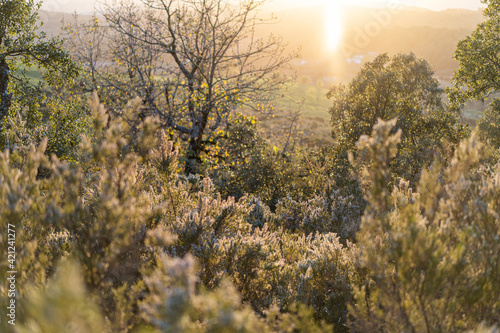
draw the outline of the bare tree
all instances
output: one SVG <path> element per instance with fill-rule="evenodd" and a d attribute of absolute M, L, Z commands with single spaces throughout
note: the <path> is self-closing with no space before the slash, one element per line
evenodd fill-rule
<path fill-rule="evenodd" d="M 80 62 L 82 66 L 88 70 L 88 82 L 80 81 L 79 84 L 84 92 L 90 92 L 97 89 L 99 79 L 98 74 L 102 69 L 105 50 L 103 48 L 103 41 L 104 35 L 97 16 L 85 17 L 83 19 L 75 12 L 72 22 L 66 23 L 63 19 L 63 30 L 71 37 L 70 41 L 65 43 L 70 45 L 69 48 L 73 58 Z"/>
<path fill-rule="evenodd" d="M 108 51 L 106 57 L 99 62 L 89 62 L 90 70 L 98 73 L 101 89 L 113 88 L 123 98 L 141 97 L 143 101 L 145 112 L 159 116 L 164 128 L 170 129 L 187 143 L 185 173 L 197 173 L 203 154 L 225 137 L 230 114 L 238 107 L 246 107 L 265 112 L 272 112 L 272 93 L 280 90 L 287 80 L 279 71 L 287 68 L 289 62 L 294 56 L 285 53 L 285 46 L 281 39 L 272 35 L 266 38 L 256 36 L 255 29 L 258 25 L 271 23 L 275 18 L 263 19 L 257 15 L 264 1 L 246 0 L 237 3 L 226 0 L 143 0 L 141 6 L 125 0 L 102 6 L 101 13 L 106 21 L 102 30 Z"/>

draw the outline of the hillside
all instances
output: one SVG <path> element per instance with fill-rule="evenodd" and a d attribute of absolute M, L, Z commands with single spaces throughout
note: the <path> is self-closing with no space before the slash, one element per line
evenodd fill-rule
<path fill-rule="evenodd" d="M 0 332 L 170 333 L 276 333 L 453 332 L 500 333 L 500 0 L 486 1 L 485 19 L 464 42 L 455 43 L 473 30 L 480 12 L 456 11 L 431 12 L 406 6 L 398 14 L 378 9 L 347 7 L 342 27 L 334 18 L 325 37 L 323 16 L 340 17 L 337 0 L 113 0 L 100 17 L 40 11 L 36 1 L 4 0 L 0 2 L 0 268 Z M 278 23 L 269 25 L 258 5 L 271 2 L 284 4 L 321 3 L 329 5 L 278 13 Z M 411 3 L 457 6 L 474 0 L 419 0 Z M 451 58 L 455 52 L 459 66 L 448 94 L 442 93 L 456 65 Z M 467 122 L 477 124 L 472 131 L 458 111 L 470 99 L 485 101 L 466 105 Z M 302 55 L 287 55 L 286 47 L 303 49 Z M 39 32 L 38 13 L 50 37 Z M 130 1 L 148 3 L 148 11 L 135 7 Z M 349 0 L 375 4 L 379 0 Z M 66 0 L 61 9 L 76 2 Z M 277 35 L 290 42 L 288 47 Z"/>
<path fill-rule="evenodd" d="M 390 14 L 387 10 L 381 9 L 354 7 L 344 7 L 343 37 L 339 52 L 335 54 L 328 53 L 324 47 L 324 22 L 326 18 L 324 7 L 318 6 L 287 11 L 278 13 L 279 23 L 270 27 L 266 27 L 267 31 L 283 36 L 284 40 L 289 41 L 291 49 L 301 48 L 301 57 L 307 63 L 301 66 L 298 73 L 318 78 L 324 78 L 325 74 L 329 76 L 335 76 L 338 81 L 350 80 L 355 73 L 359 70 L 360 66 L 349 66 L 348 59 L 357 55 L 361 61 L 360 65 L 379 53 L 415 52 L 419 56 L 428 60 L 443 80 L 447 80 L 457 66 L 452 58 L 458 42 L 473 30 L 482 19 L 482 13 L 478 11 L 451 9 L 439 12 L 413 7 L 406 7 L 396 14 Z"/>
<path fill-rule="evenodd" d="M 326 16 L 323 6 L 312 6 L 274 13 L 278 19 L 276 24 L 259 26 L 257 32 L 261 37 L 271 33 L 280 36 L 289 44 L 289 51 L 300 49 L 300 58 L 295 63 L 296 73 L 299 81 L 284 94 L 290 99 L 302 103 L 299 131 L 303 133 L 309 143 L 318 144 L 330 141 L 330 129 L 328 108 L 330 104 L 325 95 L 330 87 L 341 82 L 347 83 L 355 76 L 365 62 L 372 60 L 378 54 L 386 52 L 393 54 L 400 52 L 413 52 L 418 56 L 428 60 L 440 81 L 445 85 L 449 83 L 457 65 L 453 58 L 457 43 L 473 30 L 482 19 L 481 11 L 451 9 L 437 12 L 415 7 L 404 7 L 394 15 L 383 9 L 355 7 L 344 7 L 343 38 L 338 52 L 330 53 L 325 50 L 325 36 L 324 29 Z M 72 21 L 72 13 L 39 11 L 40 17 L 44 23 L 43 30 L 50 35 L 60 35 L 61 20 Z M 467 117 L 473 119 L 483 112 L 484 105 L 472 104 L 468 106 Z M 280 122 L 286 128 L 287 119 L 278 117 L 273 120 L 264 120 L 264 128 L 275 128 Z M 360 32 L 368 31 L 374 27 L 378 29 L 362 46 L 359 42 Z M 284 101 L 278 103 L 285 115 L 295 108 L 295 104 Z M 271 12 L 262 12 L 261 17 L 269 17 Z"/>
<path fill-rule="evenodd" d="M 313 6 L 274 13 L 279 20 L 276 24 L 259 26 L 258 34 L 264 36 L 270 33 L 281 36 L 289 43 L 290 50 L 301 49 L 301 65 L 296 67 L 300 76 L 308 76 L 315 80 L 327 76 L 335 76 L 337 80 L 344 81 L 348 80 L 359 70 L 359 66 L 349 66 L 347 60 L 351 57 L 358 55 L 362 63 L 372 58 L 375 53 L 415 52 L 419 56 L 429 60 L 442 80 L 447 80 L 457 66 L 452 58 L 457 43 L 474 29 L 482 19 L 482 13 L 478 11 L 451 9 L 439 12 L 413 7 L 405 7 L 395 14 L 391 14 L 387 10 L 357 7 L 344 7 L 343 12 L 343 38 L 339 53 L 331 54 L 325 50 L 324 23 L 326 19 L 324 6 Z M 69 13 L 42 11 L 38 12 L 44 24 L 43 29 L 51 36 L 60 34 L 61 20 L 69 20 L 73 14 Z M 366 31 L 370 32 L 367 41 L 360 39 L 361 34 L 366 38 Z M 271 13 L 262 13 L 262 17 L 268 17 Z"/>
<path fill-rule="evenodd" d="M 67 21 L 71 20 L 74 14 L 72 13 L 67 13 L 61 12 L 51 11 L 39 10 L 39 15 L 40 19 L 43 23 L 41 30 L 45 32 L 50 36 L 56 36 L 60 35 L 61 31 L 62 23 L 63 20 Z"/>

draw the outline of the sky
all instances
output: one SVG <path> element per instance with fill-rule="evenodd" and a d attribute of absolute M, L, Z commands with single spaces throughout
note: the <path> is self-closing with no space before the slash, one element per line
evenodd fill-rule
<path fill-rule="evenodd" d="M 449 8 L 458 8 L 477 9 L 483 6 L 479 0 L 391 0 L 387 1 L 367 0 L 272 0 L 272 7 L 276 9 L 287 9 L 300 6 L 319 5 L 335 2 L 338 4 L 344 4 L 366 6 L 372 6 L 383 7 L 389 4 L 393 5 L 402 4 L 411 6 L 422 7 L 434 10 L 443 10 Z M 92 12 L 94 7 L 94 3 L 102 0 L 43 0 L 42 9 L 55 11 L 70 12 L 75 11 L 85 13 Z"/>
<path fill-rule="evenodd" d="M 331 3 L 336 3 L 352 5 L 367 6 L 384 7 L 388 5 L 396 5 L 401 4 L 410 6 L 421 7 L 436 10 L 443 10 L 449 8 L 463 8 L 475 10 L 483 6 L 480 0 L 389 0 L 385 1 L 377 0 L 274 0 L 275 6 L 304 6 L 313 4 L 315 5 Z"/>

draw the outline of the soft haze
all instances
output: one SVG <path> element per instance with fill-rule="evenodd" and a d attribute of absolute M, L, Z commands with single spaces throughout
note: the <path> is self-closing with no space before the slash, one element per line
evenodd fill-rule
<path fill-rule="evenodd" d="M 380 7 L 384 6 L 388 3 L 401 3 L 405 5 L 428 8 L 434 10 L 443 10 L 449 8 L 465 8 L 474 10 L 482 7 L 480 0 L 404 0 L 398 1 L 394 0 L 390 1 L 358 0 L 275 0 L 271 2 L 274 9 L 286 9 L 299 6 L 305 6 L 326 4 L 334 2 L 338 4 L 342 4 L 366 6 L 373 6 Z M 43 9 L 47 10 L 67 12 L 92 12 L 95 4 L 103 1 L 84 0 L 47 0 L 43 2 Z"/>

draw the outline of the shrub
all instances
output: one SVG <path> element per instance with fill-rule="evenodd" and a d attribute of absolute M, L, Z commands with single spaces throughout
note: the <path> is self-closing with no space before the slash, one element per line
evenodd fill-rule
<path fill-rule="evenodd" d="M 490 144 L 498 150 L 500 147 L 500 100 L 495 99 L 492 103 L 484 112 L 477 125 L 478 129 L 478 133 L 481 140 L 485 141 L 489 141 Z"/>
<path fill-rule="evenodd" d="M 445 167 L 436 162 L 431 169 L 423 172 L 418 185 L 418 193 L 414 193 L 407 182 L 402 182 L 390 192 L 386 186 L 390 176 L 387 166 L 395 156 L 400 133 L 390 134 L 395 121 L 385 122 L 379 121 L 370 137 L 363 136 L 358 143 L 359 155 L 356 164 L 361 167 L 370 187 L 367 193 L 368 206 L 362 221 L 358 237 L 361 254 L 358 260 L 358 267 L 368 273 L 369 281 L 355 289 L 356 302 L 351 311 L 355 318 L 354 326 L 357 331 L 429 331 L 436 332 L 472 330 L 482 323 L 493 325 L 499 321 L 500 249 L 500 227 L 498 215 L 500 208 L 500 193 L 498 185 L 500 164 L 488 169 L 481 167 L 481 160 L 487 156 L 487 149 L 474 137 L 461 143 L 449 165 Z"/>

